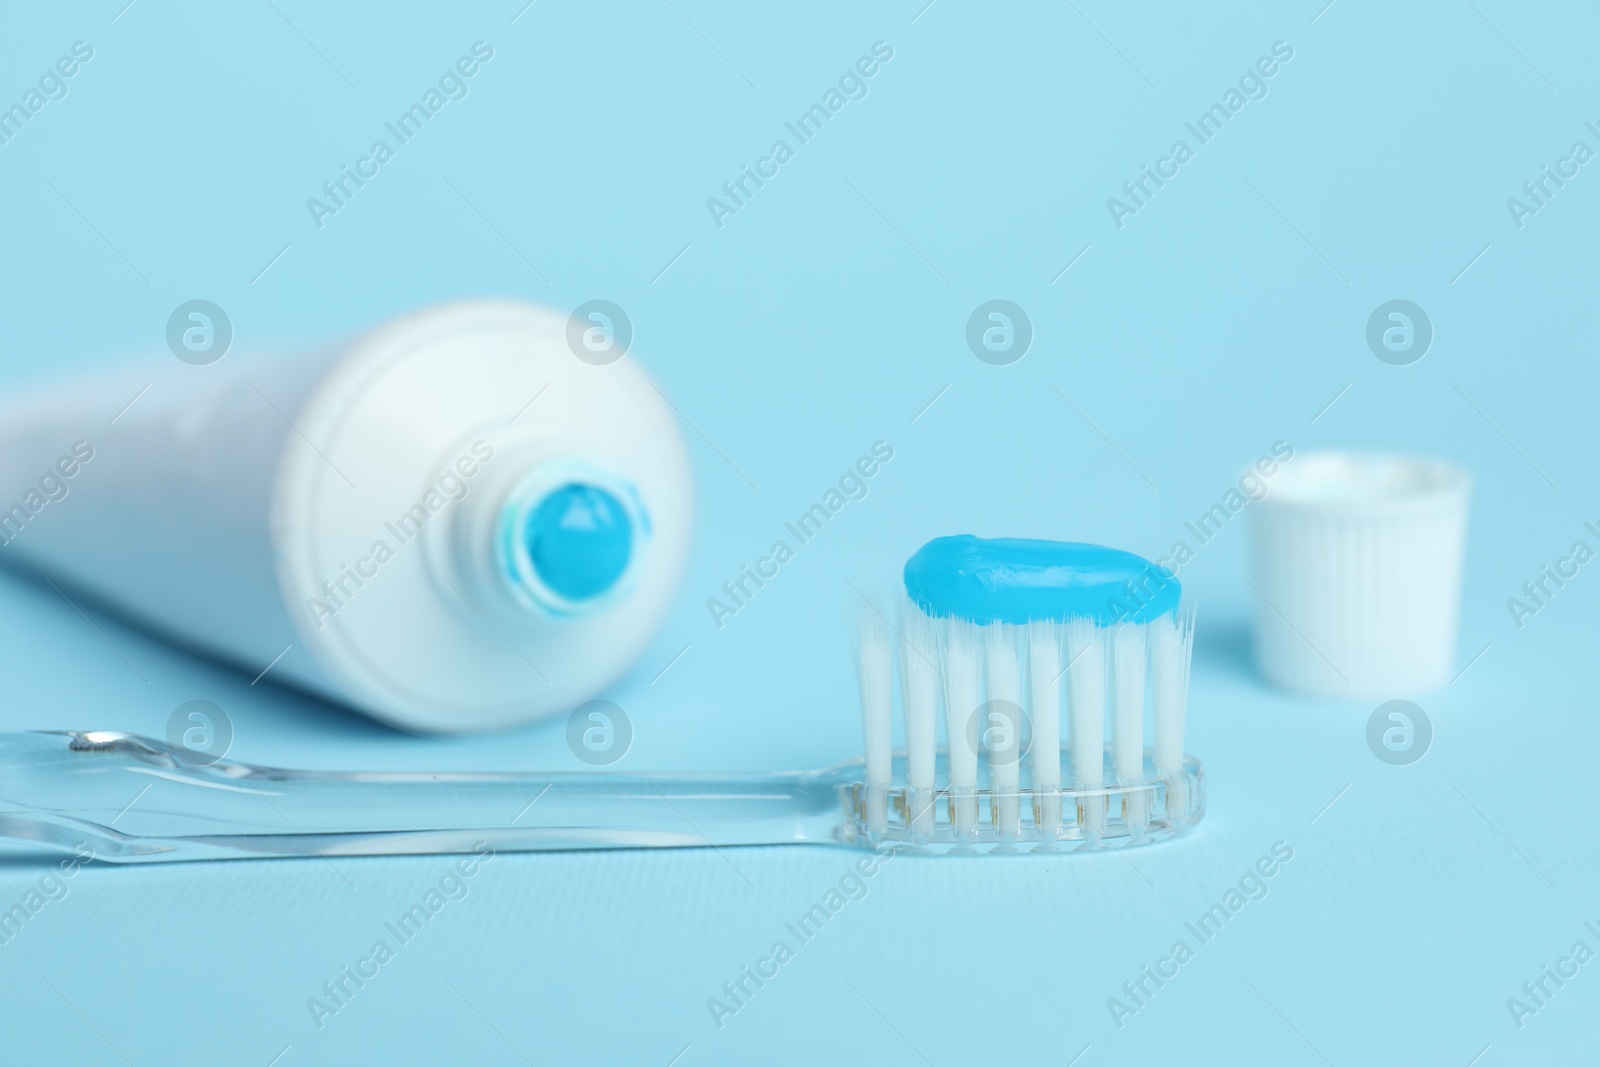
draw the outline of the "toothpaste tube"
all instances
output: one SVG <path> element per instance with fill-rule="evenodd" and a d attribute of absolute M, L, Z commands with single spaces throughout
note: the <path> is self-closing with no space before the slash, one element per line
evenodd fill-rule
<path fill-rule="evenodd" d="M 314 692 L 409 730 L 456 731 L 503 728 L 570 709 L 609 685 L 631 664 L 655 631 L 683 574 L 690 535 L 692 492 L 687 453 L 671 408 L 636 363 L 617 350 L 596 358 L 590 332 L 557 312 L 505 300 L 448 304 L 403 317 L 348 343 L 280 358 L 237 353 L 204 367 L 163 357 L 131 373 L 103 375 L 18 397 L 0 425 L 0 560 L 23 566 L 194 648 Z"/>

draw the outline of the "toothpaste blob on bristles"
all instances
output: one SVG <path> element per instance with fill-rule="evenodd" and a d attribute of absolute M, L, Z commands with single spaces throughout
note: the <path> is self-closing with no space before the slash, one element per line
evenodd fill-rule
<path fill-rule="evenodd" d="M 1160 820 L 1175 824 L 1186 814 L 1183 737 L 1194 618 L 1175 575 L 1137 555 L 1096 545 L 1023 539 L 983 539 L 966 535 L 933 539 L 905 564 L 899 657 L 883 627 L 867 627 L 860 642 L 869 780 L 881 784 L 890 764 L 889 673 L 898 657 L 908 747 L 905 773 L 911 790 L 949 790 L 948 811 L 958 837 L 987 832 L 1014 839 L 1097 841 L 1106 836 L 1140 838 Z M 943 704 L 948 780 L 936 783 L 933 744 Z M 1162 812 L 1150 807 L 1157 781 L 1169 783 Z M 979 806 L 975 793 L 987 787 L 994 802 Z M 1154 743 L 1145 746 L 1147 706 Z M 914 834 L 933 832 L 926 816 Z"/>
<path fill-rule="evenodd" d="M 952 617 L 980 624 L 999 622 L 1017 624 L 1046 620 L 1090 619 L 1102 625 L 1120 622 L 1144 623 L 1178 609 L 1182 590 L 1175 576 L 1136 554 L 1090 544 L 1014 538 L 986 539 L 965 535 L 937 538 L 927 543 L 908 560 L 903 573 L 907 595 L 930 617 Z"/>

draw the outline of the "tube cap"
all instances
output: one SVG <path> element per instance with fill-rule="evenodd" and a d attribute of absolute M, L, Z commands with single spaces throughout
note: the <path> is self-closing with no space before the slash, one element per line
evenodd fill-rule
<path fill-rule="evenodd" d="M 1269 681 L 1292 690 L 1326 697 L 1394 696 L 1438 687 L 1450 680 L 1455 654 L 1470 479 L 1463 469 L 1439 460 L 1384 454 L 1321 452 L 1295 458 L 1273 479 L 1268 496 L 1250 506 L 1256 613 L 1256 655 L 1259 668 Z"/>

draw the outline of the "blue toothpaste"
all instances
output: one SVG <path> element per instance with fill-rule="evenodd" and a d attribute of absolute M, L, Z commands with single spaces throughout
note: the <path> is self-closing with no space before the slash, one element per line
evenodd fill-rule
<path fill-rule="evenodd" d="M 955 617 L 981 624 L 999 622 L 1021 624 L 1036 620 L 1090 618 L 1103 625 L 1119 622 L 1145 623 L 1177 610 L 1182 589 L 1173 574 L 1135 554 L 1090 544 L 1014 538 L 988 539 L 962 535 L 933 539 L 916 552 L 904 567 L 905 592 L 930 617 Z"/>

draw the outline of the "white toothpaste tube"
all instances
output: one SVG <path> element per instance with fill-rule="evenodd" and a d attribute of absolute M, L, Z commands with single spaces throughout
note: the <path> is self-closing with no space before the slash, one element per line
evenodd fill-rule
<path fill-rule="evenodd" d="M 503 728 L 571 709 L 619 678 L 653 635 L 682 576 L 690 537 L 692 492 L 687 453 L 671 406 L 613 338 L 548 309 L 507 301 L 470 301 L 412 313 L 345 344 L 287 357 L 234 353 L 211 365 L 148 358 L 128 375 L 106 375 L 16 397 L 0 420 L 0 560 L 38 571 L 74 600 L 81 595 L 244 669 L 299 686 L 406 729 L 460 731 Z"/>

